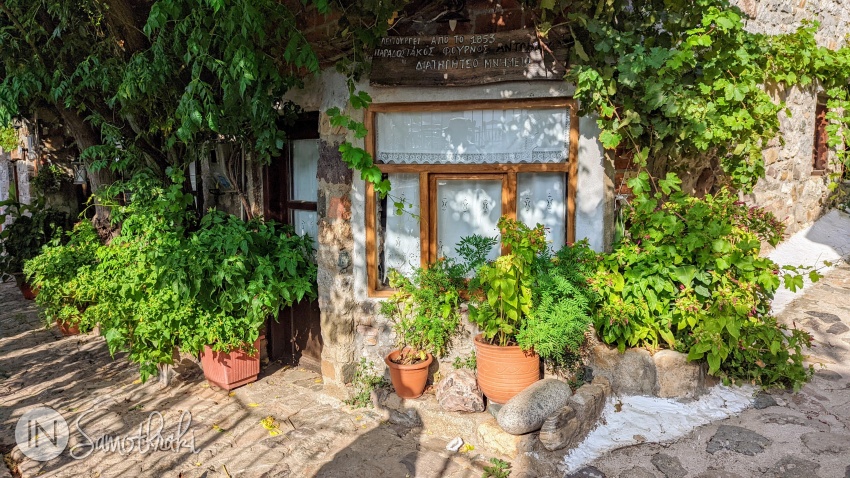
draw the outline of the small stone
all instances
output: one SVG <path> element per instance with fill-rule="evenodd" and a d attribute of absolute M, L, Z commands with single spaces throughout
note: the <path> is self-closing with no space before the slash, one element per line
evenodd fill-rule
<path fill-rule="evenodd" d="M 850 455 L 850 436 L 826 432 L 812 432 L 801 435 L 801 439 L 803 443 L 809 450 L 818 455 L 826 453 L 834 454 L 838 454 L 846 456 Z"/>
<path fill-rule="evenodd" d="M 828 334 L 839 335 L 850 331 L 850 327 L 845 324 L 841 323 L 835 323 L 825 330 Z"/>
<path fill-rule="evenodd" d="M 499 412 L 497 418 L 498 424 L 509 434 L 520 435 L 534 431 L 539 430 L 546 418 L 559 409 L 565 406 L 572 393 L 568 384 L 556 379 L 546 379 L 536 382 L 509 400 Z"/>
<path fill-rule="evenodd" d="M 504 405 L 493 402 L 488 402 L 487 407 L 487 411 L 495 418 L 497 417 L 499 412 Z"/>
<path fill-rule="evenodd" d="M 655 474 L 645 468 L 636 466 L 632 468 L 624 471 L 620 473 L 619 478 L 656 478 Z"/>
<path fill-rule="evenodd" d="M 840 317 L 835 314 L 817 311 L 806 311 L 806 315 L 807 314 L 820 320 L 826 323 L 837 323 L 841 322 Z"/>
<path fill-rule="evenodd" d="M 420 426 L 422 424 L 418 412 L 413 409 L 408 409 L 406 413 L 394 410 L 390 412 L 389 422 L 395 424 L 411 428 Z"/>
<path fill-rule="evenodd" d="M 700 362 L 688 362 L 687 355 L 671 350 L 662 350 L 654 354 L 652 358 L 655 364 L 657 381 L 656 391 L 657 397 L 668 398 L 695 398 L 704 391 L 704 379 L 705 373 Z"/>
<path fill-rule="evenodd" d="M 707 452 L 713 454 L 722 450 L 728 450 L 750 456 L 763 452 L 765 447 L 771 442 L 765 437 L 745 428 L 728 425 L 721 425 L 715 434 L 708 442 L 706 448 Z"/>
<path fill-rule="evenodd" d="M 763 392 L 759 392 L 756 396 L 753 404 L 754 408 L 759 410 L 778 405 L 774 397 L 769 394 Z"/>
<path fill-rule="evenodd" d="M 842 375 L 834 371 L 830 370 L 823 369 L 815 373 L 815 377 L 816 377 L 832 381 L 837 381 L 843 379 Z"/>
<path fill-rule="evenodd" d="M 687 475 L 687 471 L 683 467 L 678 458 L 666 454 L 661 453 L 654 455 L 651 459 L 651 463 L 667 478 L 683 478 Z"/>
<path fill-rule="evenodd" d="M 586 466 L 573 473 L 566 476 L 566 478 L 606 478 L 606 475 L 602 471 L 595 467 L 591 466 Z"/>
<path fill-rule="evenodd" d="M 451 372 L 442 380 L 436 385 L 436 395 L 437 401 L 441 408 L 448 411 L 467 412 L 481 412 L 485 410 L 483 394 L 477 384 L 477 380 L 473 371 L 466 369 L 459 369 Z"/>
<path fill-rule="evenodd" d="M 815 474 L 820 467 L 819 464 L 789 455 L 782 458 L 773 468 L 773 475 L 777 478 L 815 478 L 819 475 Z"/>
<path fill-rule="evenodd" d="M 574 409 L 568 406 L 566 406 L 546 418 L 540 429 L 539 438 L 540 442 L 547 450 L 552 451 L 574 446 L 578 444 L 579 437 L 581 429 L 581 424 L 577 418 Z"/>

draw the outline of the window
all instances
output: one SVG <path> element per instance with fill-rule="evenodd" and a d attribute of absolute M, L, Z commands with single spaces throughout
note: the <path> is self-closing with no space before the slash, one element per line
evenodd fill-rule
<path fill-rule="evenodd" d="M 828 166 L 828 159 L 829 155 L 827 127 L 828 123 L 826 116 L 827 110 L 826 105 L 819 99 L 815 112 L 815 128 L 813 148 L 813 174 L 823 174 L 826 170 Z"/>
<path fill-rule="evenodd" d="M 390 268 L 405 273 L 443 257 L 455 256 L 454 246 L 462 237 L 477 234 L 493 237 L 499 234 L 496 224 L 503 214 L 530 225 L 543 224 L 554 249 L 574 240 L 574 206 L 578 134 L 575 102 L 566 98 L 447 103 L 373 104 L 366 114 L 367 129 L 366 147 L 392 185 L 390 196 L 381 200 L 367 184 L 366 199 L 366 244 L 369 295 L 388 296 L 387 277 Z M 394 202 L 408 204 L 404 211 L 395 211 Z"/>

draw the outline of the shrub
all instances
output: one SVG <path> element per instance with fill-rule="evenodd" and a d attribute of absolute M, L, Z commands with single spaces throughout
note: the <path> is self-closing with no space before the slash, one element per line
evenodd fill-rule
<path fill-rule="evenodd" d="M 628 182 L 635 195 L 628 218 L 630 225 L 627 236 L 601 262 L 599 272 L 592 282 L 602 299 L 593 321 L 602 339 L 623 349 L 627 346 L 669 347 L 687 353 L 689 360 L 707 360 L 710 374 L 719 376 L 728 382 L 751 382 L 762 386 L 781 385 L 799 388 L 813 372 L 803 365 L 803 349 L 810 346 L 811 336 L 806 332 L 779 324 L 770 314 L 770 301 L 780 284 L 779 267 L 772 260 L 759 256 L 762 240 L 775 245 L 781 238 L 783 227 L 770 213 L 738 203 L 728 189 L 701 199 L 680 193 L 678 178 L 671 174 L 658 182 L 658 193 L 651 193 L 648 174 L 643 173 Z"/>

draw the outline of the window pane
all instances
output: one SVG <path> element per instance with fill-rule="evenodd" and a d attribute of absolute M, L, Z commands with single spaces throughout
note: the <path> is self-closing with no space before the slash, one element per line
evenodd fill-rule
<path fill-rule="evenodd" d="M 317 165 L 319 156 L 318 139 L 307 139 L 305 140 L 296 140 L 292 141 L 292 159 L 293 189 L 292 200 L 313 202 L 317 202 Z"/>
<path fill-rule="evenodd" d="M 308 234 L 312 238 L 314 250 L 318 250 L 317 225 L 317 211 L 299 210 L 293 210 L 293 225 L 297 234 L 300 235 Z"/>
<path fill-rule="evenodd" d="M 388 174 L 392 187 L 390 196 L 385 205 L 385 232 L 383 246 L 383 261 L 384 265 L 381 281 L 386 282 L 389 269 L 397 269 L 402 275 L 410 276 L 415 268 L 419 267 L 421 263 L 420 222 L 419 174 Z M 403 211 L 398 212 L 392 203 L 401 202 L 406 203 Z"/>
<path fill-rule="evenodd" d="M 458 257 L 454 247 L 462 238 L 476 234 L 488 237 L 499 237 L 498 221 L 501 215 L 502 187 L 502 180 L 475 180 L 438 180 L 436 189 L 437 199 L 437 252 L 440 257 Z M 495 259 L 499 254 L 499 248 L 493 248 L 488 258 Z"/>
<path fill-rule="evenodd" d="M 569 109 L 563 108 L 423 112 L 402 112 L 378 113 L 376 119 L 378 161 L 388 164 L 435 164 L 556 163 L 567 161 L 569 148 Z"/>
<path fill-rule="evenodd" d="M 566 175 L 562 173 L 518 173 L 517 178 L 517 219 L 531 227 L 541 224 L 546 227 L 546 237 L 552 249 L 556 251 L 564 245 L 565 238 L 566 196 Z"/>

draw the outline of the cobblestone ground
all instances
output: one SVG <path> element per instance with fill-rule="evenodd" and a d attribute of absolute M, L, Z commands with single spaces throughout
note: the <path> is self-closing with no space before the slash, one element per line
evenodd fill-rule
<path fill-rule="evenodd" d="M 779 315 L 781 321 L 789 325 L 794 324 L 811 332 L 816 340 L 809 359 L 816 367 L 815 377 L 799 393 L 777 392 L 756 397 L 755 408 L 748 409 L 738 416 L 695 429 L 690 435 L 669 444 L 643 444 L 610 452 L 573 476 L 601 478 L 650 478 L 654 477 L 745 478 L 751 477 L 850 478 L 850 265 L 842 264 L 790 305 Z"/>
<path fill-rule="evenodd" d="M 15 466 L 14 474 L 25 477 L 271 477 L 480 477 L 488 456 L 471 453 L 449 455 L 443 448 L 450 437 L 439 437 L 415 428 L 382 420 L 381 410 L 353 409 L 322 393 L 321 377 L 313 372 L 272 364 L 265 367 L 259 381 L 229 393 L 208 386 L 195 366 L 178 367 L 178 375 L 167 388 L 161 388 L 154 378 L 145 384 L 139 383 L 137 369 L 122 356 L 111 358 L 103 339 L 92 334 L 63 338 L 56 327 L 44 328 L 33 302 L 25 301 L 12 283 L 0 284 L 0 449 Z M 85 442 L 73 423 L 81 417 L 81 428 L 94 439 L 108 433 L 121 437 L 139 434 L 139 425 L 147 423 L 152 412 L 160 412 L 165 422 L 164 437 L 174 434 L 182 413 L 191 412 L 191 423 L 183 439 L 194 437 L 195 454 L 187 449 L 139 453 L 137 449 L 125 454 L 98 450 L 80 461 L 69 456 L 70 446 Z M 60 412 L 71 427 L 71 443 L 62 455 L 45 463 L 27 459 L 15 447 L 14 431 L 17 420 L 26 411 L 37 406 L 48 406 Z M 267 430 L 260 421 L 272 416 L 278 430 Z M 8 477 L 6 468 L 0 465 L 0 478 Z"/>

